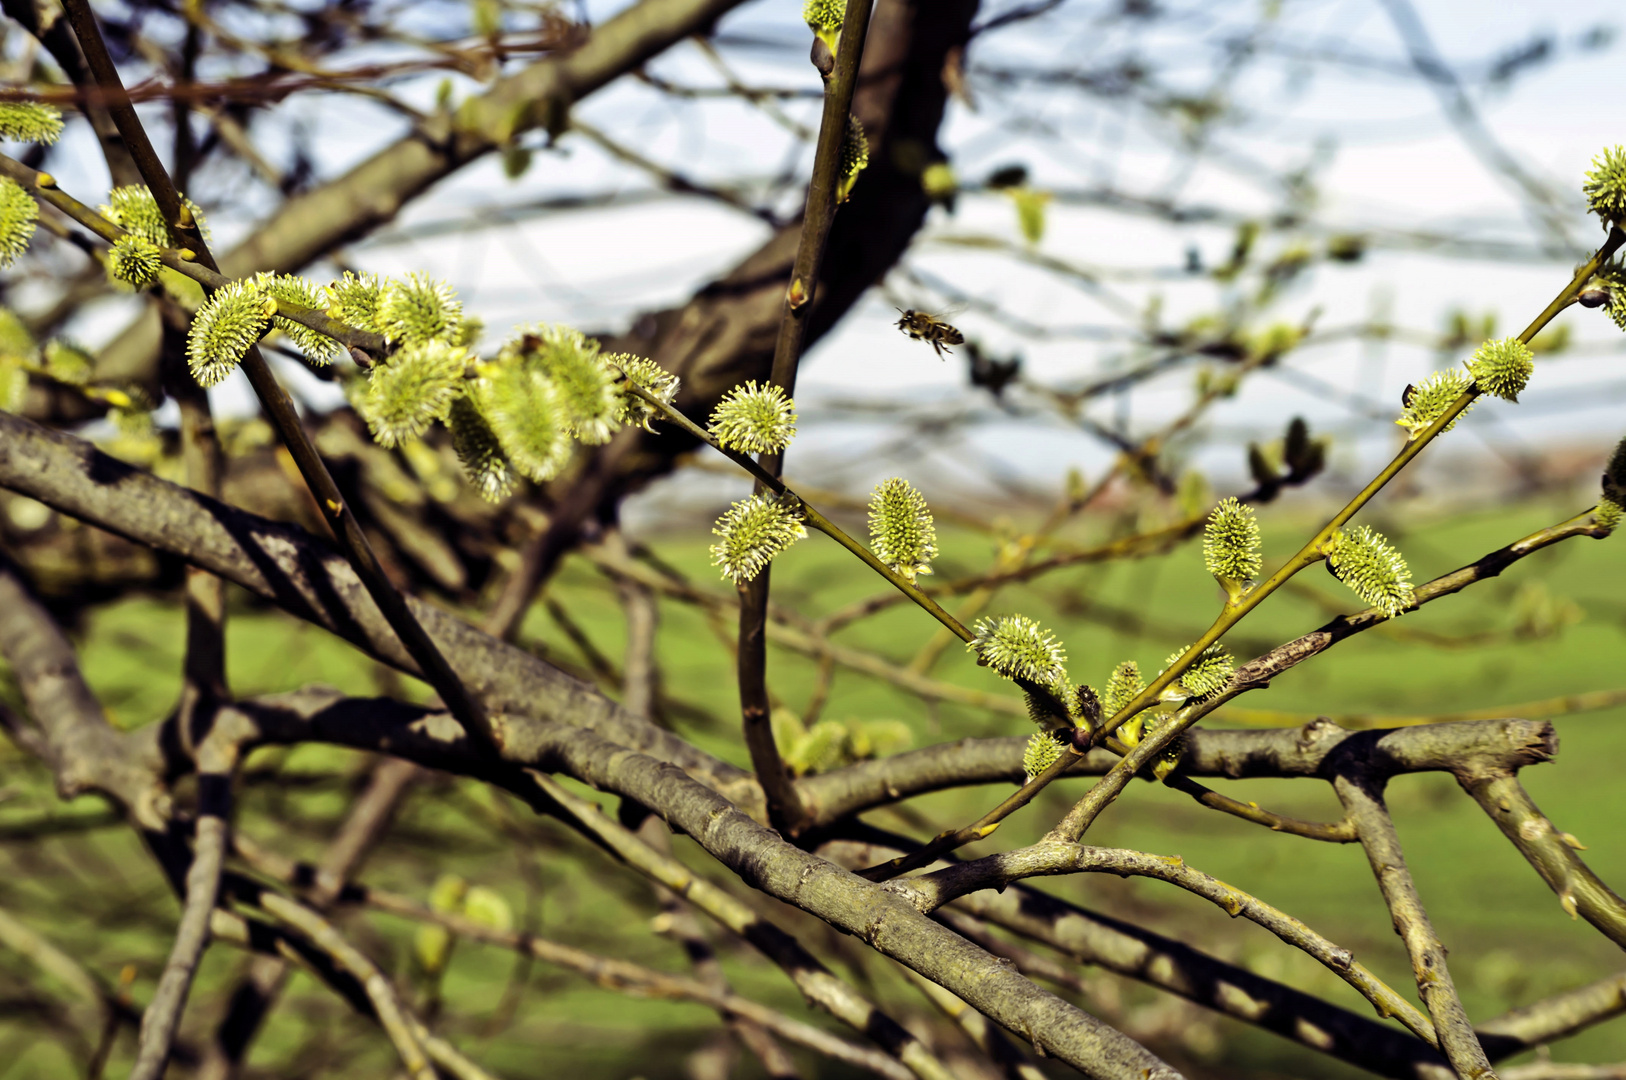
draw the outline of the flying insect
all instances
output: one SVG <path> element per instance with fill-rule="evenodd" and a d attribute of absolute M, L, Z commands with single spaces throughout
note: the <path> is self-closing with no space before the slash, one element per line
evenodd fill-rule
<path fill-rule="evenodd" d="M 929 342 L 940 357 L 945 358 L 950 351 L 946 346 L 963 344 L 965 339 L 961 332 L 944 320 L 942 316 L 923 311 L 899 309 L 901 317 L 896 326 L 911 338 Z"/>

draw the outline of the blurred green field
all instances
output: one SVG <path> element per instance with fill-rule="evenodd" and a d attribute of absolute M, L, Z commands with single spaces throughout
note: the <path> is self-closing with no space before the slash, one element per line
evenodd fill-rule
<path fill-rule="evenodd" d="M 1297 713 L 1442 714 L 1626 686 L 1626 538 L 1570 540 L 1521 562 L 1505 575 L 1346 642 L 1238 704 Z M 1407 855 L 1471 1016 L 1482 1018 L 1621 969 L 1617 947 L 1561 910 L 1555 897 L 1449 777 L 1399 777 L 1389 793 Z M 458 781 L 420 792 L 364 878 L 422 897 L 438 872 L 451 871 L 501 890 L 524 926 L 582 947 L 682 972 L 682 951 L 644 927 L 657 909 L 642 881 L 513 801 Z M 441 1029 L 502 1076 L 680 1077 L 684 1054 L 716 1026 L 699 1006 L 624 997 L 556 971 L 463 944 L 443 985 Z M 1183 856 L 1187 862 L 1299 917 L 1409 994 L 1410 970 L 1359 847 L 1315 844 L 1215 814 L 1164 788 L 1136 783 L 1091 832 L 1091 841 Z M 124 827 L 0 843 L 0 904 L 49 934 L 111 982 L 126 962 L 136 965 L 135 1001 L 145 1002 L 166 952 L 176 904 Z M 1219 597 L 1190 542 L 1164 557 L 1072 568 L 1000 593 L 989 611 L 1029 613 L 1062 633 L 1074 678 L 1101 684 L 1114 663 L 1131 657 L 1150 669 L 1205 628 Z M 1532 795 L 1558 826 L 1585 840 L 1589 865 L 1619 888 L 1626 878 L 1625 708 L 1559 717 L 1559 760 L 1523 773 Z M 1159 882 L 1052 878 L 1044 888 L 1205 948 L 1365 1014 L 1367 1006 L 1349 987 L 1263 931 Z M 1357 1076 L 1247 1026 L 1175 1008 L 1117 978 L 1101 976 L 1099 999 L 1196 1076 Z M 178 687 L 181 616 L 167 598 L 125 602 L 98 612 L 83 629 L 86 674 L 121 726 L 161 717 Z M 314 747 L 257 754 L 250 771 L 277 765 L 300 783 L 245 782 L 240 827 L 262 843 L 306 858 L 319 852 L 366 765 L 358 755 Z M 395 683 L 347 647 L 273 612 L 244 610 L 232 623 L 229 653 L 234 690 L 250 695 L 319 681 L 364 694 Z M 667 696 L 685 705 L 675 726 L 709 751 L 741 764 L 731 658 L 700 611 L 663 600 L 658 652 Z M 387 1075 L 390 1059 L 382 1039 L 354 1036 L 342 1008 L 302 978 L 256 1048 L 256 1060 L 305 1060 L 342 1075 Z M 964 736 L 1022 733 L 1024 722 L 945 703 L 931 707 L 875 679 L 837 668 L 824 718 L 904 721 L 918 746 Z M 1421 582 L 1582 508 L 1536 502 L 1403 530 L 1396 521 L 1372 521 L 1398 539 Z M 886 587 L 817 534 L 775 563 L 775 600 L 817 617 Z M 1302 576 L 1308 586 L 1273 598 L 1232 635 L 1239 660 L 1356 605 L 1318 568 Z M 613 585 L 582 557 L 570 559 L 549 591 L 612 663 L 622 655 L 624 627 Z M 59 804 L 41 769 L 9 756 L 0 833 L 18 823 L 98 812 L 93 800 Z M 911 1015 L 930 1011 L 885 961 L 862 957 L 848 940 L 800 920 L 807 943 Z M 937 794 L 872 820 L 921 837 L 977 816 L 1005 793 L 989 787 Z M 843 632 L 839 639 L 905 663 L 936 627 L 915 608 L 896 607 Z M 71 1076 L 72 1066 L 22 1018 L 0 1016 L 1 1078 Z M 1337 818 L 1331 789 L 1313 780 L 1224 783 L 1224 792 L 1302 817 Z M 410 926 L 387 916 L 350 917 L 358 942 L 411 983 Z M 809 1019 L 786 979 L 748 956 L 726 951 L 723 963 L 737 987 Z M 1057 785 L 975 853 L 1036 839 L 1082 788 Z M 208 955 L 186 1033 L 197 1041 L 242 959 L 223 947 Z M 800 713 L 816 683 L 814 662 L 773 646 L 770 685 L 785 707 Z M 1555 1061 L 1626 1060 L 1626 1021 L 1614 1021 L 1553 1047 Z M 993 551 L 989 536 L 944 529 L 938 581 L 985 569 Z M 662 558 L 701 585 L 721 591 L 698 533 L 649 540 Z M 539 606 L 526 625 L 527 643 L 565 665 L 588 666 L 567 632 Z M 955 646 L 934 667 L 936 678 L 1003 694 L 1006 688 Z M 1287 555 L 1307 530 L 1301 511 L 1265 514 L 1266 560 Z M 21 981 L 22 962 L 0 952 L 0 992 Z M 125 1068 L 134 1039 L 124 1036 L 108 1075 Z M 513 1008 L 517 1022 L 497 1035 L 490 1019 Z M 678 853 L 704 869 L 693 845 L 675 837 Z"/>

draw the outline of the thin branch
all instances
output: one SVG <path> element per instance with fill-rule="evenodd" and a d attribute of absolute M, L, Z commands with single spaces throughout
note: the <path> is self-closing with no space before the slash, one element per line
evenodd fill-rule
<path fill-rule="evenodd" d="M 1233 918 L 1241 916 L 1270 931 L 1289 945 L 1306 953 L 1360 992 L 1383 1017 L 1395 1016 L 1426 1043 L 1436 1044 L 1434 1027 L 1413 1005 L 1356 961 L 1351 952 L 1319 935 L 1297 919 L 1209 875 L 1186 866 L 1180 856 L 1165 857 L 1131 851 L 1043 841 L 1032 846 L 955 865 L 893 886 L 922 912 L 929 913 L 959 897 L 986 889 L 999 890 L 1025 877 L 1078 873 L 1103 873 L 1154 878 L 1176 886 L 1212 902 Z"/>
<path fill-rule="evenodd" d="M 833 70 L 825 72 L 823 109 L 796 255 L 785 295 L 769 380 L 789 398 L 794 394 L 806 327 L 838 201 L 839 170 L 862 56 L 874 0 L 847 0 Z M 770 823 L 795 835 L 802 829 L 803 814 L 794 778 L 779 751 L 770 722 L 771 706 L 767 684 L 766 625 L 772 566 L 763 566 L 753 579 L 741 584 L 737 668 L 744 740 L 765 795 Z M 777 480 L 782 471 L 782 452 L 774 451 L 760 455 L 761 470 Z M 776 486 L 758 479 L 757 493 Z"/>
<path fill-rule="evenodd" d="M 557 806 L 561 816 L 608 848 L 631 867 L 664 886 L 754 946 L 783 969 L 807 999 L 856 1030 L 874 1039 L 922 1080 L 948 1080 L 952 1075 L 921 1041 L 837 977 L 779 926 L 761 917 L 737 899 L 693 873 L 676 860 L 654 851 L 629 830 L 607 818 L 595 805 L 576 796 L 545 775 L 533 772 L 531 777 L 543 794 Z"/>
<path fill-rule="evenodd" d="M 1441 1047 L 1456 1072 L 1466 1080 L 1496 1076 L 1461 1003 L 1446 965 L 1445 949 L 1435 934 L 1408 870 L 1400 843 L 1382 796 L 1383 779 L 1359 774 L 1339 773 L 1332 783 L 1350 819 L 1354 822 L 1394 924 L 1410 955 L 1419 992 L 1434 1022 Z"/>
<path fill-rule="evenodd" d="M 412 1023 L 388 979 L 368 958 L 353 946 L 329 923 L 314 911 L 275 893 L 265 892 L 260 896 L 260 906 L 277 919 L 305 934 L 340 967 L 362 983 L 377 1015 L 412 1080 L 438 1080 L 419 1034 L 420 1028 Z"/>
<path fill-rule="evenodd" d="M 232 778 L 238 759 L 238 747 L 228 728 L 214 727 L 197 748 L 199 802 L 192 861 L 186 875 L 183 910 L 170 953 L 151 1001 L 143 1014 L 131 1080 L 157 1080 L 163 1075 L 196 970 L 208 942 L 211 917 L 216 903 L 225 855 L 228 847 Z"/>
<path fill-rule="evenodd" d="M 1511 770 L 1475 768 L 1470 762 L 1455 771 L 1460 784 L 1537 871 L 1559 899 L 1561 907 L 1572 918 L 1583 918 L 1616 944 L 1626 948 L 1626 903 L 1585 864 L 1576 851 L 1586 846 L 1573 835 L 1558 830 L 1535 804 Z"/>
<path fill-rule="evenodd" d="M 302 426 L 298 413 L 256 346 L 250 346 L 241 364 L 262 406 L 293 457 L 324 516 L 368 592 L 422 672 L 460 722 L 490 750 L 496 747 L 496 733 L 488 716 L 408 608 L 400 592 L 386 576 L 357 520 Z M 191 248 L 202 265 L 218 269 L 196 223 L 155 152 L 108 53 L 88 0 L 64 0 L 65 9 L 96 81 L 107 96 L 107 106 L 168 225 L 176 248 Z"/>

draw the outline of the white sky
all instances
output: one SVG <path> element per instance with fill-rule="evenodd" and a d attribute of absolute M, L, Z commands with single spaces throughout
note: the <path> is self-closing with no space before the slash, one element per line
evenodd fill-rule
<path fill-rule="evenodd" d="M 1249 118 L 1227 139 L 1279 167 L 1321 157 L 1319 218 L 1343 226 L 1402 225 L 1526 243 L 1532 237 L 1518 199 L 1466 147 L 1420 79 L 1345 68 L 1274 60 L 1257 65 L 1229 94 Z M 680 301 L 762 241 L 764 224 L 718 204 L 688 199 L 547 217 L 438 237 L 358 245 L 349 256 L 371 270 L 427 269 L 455 284 L 469 308 L 486 319 L 491 344 L 517 321 L 565 321 L 589 330 L 619 330 L 639 311 Z M 1602 235 L 1580 204 L 1580 176 L 1602 146 L 1626 140 L 1615 98 L 1620 48 L 1577 49 L 1583 34 L 1620 19 L 1620 4 L 1586 0 L 1561 5 L 1420 0 L 1416 8 L 1445 59 L 1469 72 L 1545 32 L 1563 54 L 1501 93 L 1472 94 L 1486 125 L 1522 165 L 1569 199 L 1572 239 L 1591 245 Z M 975 182 L 1001 163 L 1027 163 L 1037 185 L 1076 188 L 1107 181 L 1126 191 L 1255 212 L 1275 201 L 1224 162 L 1204 162 L 1188 175 L 1144 121 L 1125 123 L 1125 108 L 1074 96 L 980 87 L 978 113 L 952 105 L 942 142 L 961 177 Z M 1351 323 L 1382 307 L 1398 326 L 1434 331 L 1451 307 L 1496 314 L 1499 333 L 1515 332 L 1561 287 L 1575 259 L 1506 264 L 1380 251 L 1354 267 L 1319 270 L 1278 306 L 1289 321 L 1320 307 L 1320 329 Z M 1338 344 L 1295 356 L 1296 381 L 1264 374 L 1210 416 L 1218 441 L 1200 461 L 1221 476 L 1239 471 L 1238 443 L 1301 412 L 1316 429 L 1341 432 L 1339 460 L 1358 470 L 1390 452 L 1395 428 L 1354 411 L 1316 386 L 1359 391 L 1376 411 L 1397 409 L 1400 391 L 1443 360 L 1419 347 Z M 786 166 L 788 141 L 774 124 L 742 105 L 688 109 L 630 83 L 598 93 L 579 110 L 585 120 L 698 179 L 768 175 Z M 808 411 L 831 399 L 961 400 L 965 370 L 898 334 L 888 299 L 874 293 L 807 356 L 797 395 Z M 911 265 L 1039 325 L 1123 330 L 1120 320 L 1081 291 L 998 256 L 964 253 L 930 242 L 935 235 L 1018 237 L 1009 201 L 998 195 L 963 198 L 954 218 L 935 210 Z M 1534 445 L 1618 437 L 1626 383 L 1619 353 L 1594 351 L 1543 362 L 1522 406 L 1486 403 L 1466 427 L 1493 440 Z M 465 170 L 403 214 L 403 229 L 481 208 L 609 188 L 644 191 L 650 183 L 573 134 L 513 183 L 491 159 Z M 1209 266 L 1222 262 L 1233 240 L 1229 228 L 1178 228 L 1097 210 L 1053 206 L 1040 252 L 1099 267 L 1177 269 L 1194 243 Z M 1126 36 L 1093 20 L 1094 5 L 1065 4 L 1051 15 L 975 46 L 970 63 L 1084 68 L 1128 49 Z M 1398 36 L 1378 0 L 1286 0 L 1273 41 L 1301 52 L 1336 49 L 1405 61 Z M 1097 473 L 1112 456 L 1100 443 L 1060 425 L 1004 424 L 987 408 L 970 442 L 1025 480 L 1052 482 L 1073 465 Z M 397 136 L 399 126 L 353 98 L 297 98 L 266 131 L 271 141 L 303 124 L 320 133 L 320 172 L 334 176 Z M 1077 339 L 1028 342 L 973 311 L 954 321 L 996 354 L 1022 352 L 1030 376 L 1083 382 L 1125 361 L 1123 342 Z M 1182 58 L 1172 78 L 1199 92 L 1210 80 L 1217 31 L 1205 3 L 1165 4 L 1179 16 L 1136 47 L 1158 64 Z M 1191 367 L 1139 388 L 1128 403 L 1100 400 L 1090 414 L 1105 422 L 1127 407 L 1133 431 L 1147 431 L 1190 399 Z M 798 0 L 756 0 L 722 20 L 724 38 L 805 39 Z M 1220 295 L 1210 281 L 1127 282 L 1111 287 L 1138 306 L 1161 294 L 1167 326 L 1214 307 Z M 884 425 L 809 431 L 792 452 L 791 471 L 846 456 L 867 457 Z M 724 48 L 742 78 L 763 85 L 817 87 L 812 67 L 753 50 Z M 66 188 L 87 197 L 106 181 L 87 139 L 56 167 Z M 716 84 L 717 75 L 693 46 L 682 46 L 653 65 L 663 76 L 691 84 Z M 1619 333 L 1600 313 L 1571 310 L 1576 341 L 1613 349 Z M 223 244 L 252 222 L 239 208 L 223 207 L 213 217 Z M 78 329 L 91 342 L 115 329 L 123 313 L 112 309 Z M 216 391 L 219 408 L 247 409 L 246 387 L 227 384 Z M 924 307 L 935 298 L 895 277 L 897 295 Z M 817 102 L 789 101 L 785 112 L 814 122 Z M 1042 139 L 1012 131 L 1012 119 L 1048 130 Z M 436 79 L 405 91 L 428 105 Z M 586 4 L 599 22 L 624 4 Z M 1238 5 L 1238 30 L 1256 9 Z"/>

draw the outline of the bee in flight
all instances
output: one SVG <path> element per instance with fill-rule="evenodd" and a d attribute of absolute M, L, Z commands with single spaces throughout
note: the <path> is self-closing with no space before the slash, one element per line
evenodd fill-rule
<path fill-rule="evenodd" d="M 965 339 L 959 330 L 949 324 L 940 316 L 921 311 L 897 309 L 902 316 L 896 326 L 911 338 L 930 342 L 941 359 L 950 352 L 945 346 L 963 344 Z"/>

